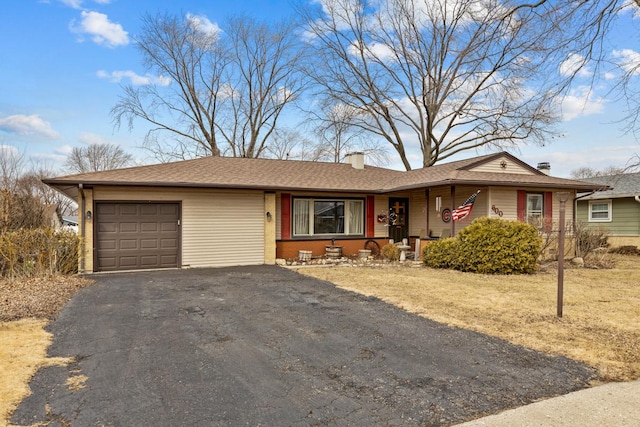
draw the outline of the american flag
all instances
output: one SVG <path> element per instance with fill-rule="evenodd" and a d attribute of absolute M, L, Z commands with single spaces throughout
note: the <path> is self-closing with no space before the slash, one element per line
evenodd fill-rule
<path fill-rule="evenodd" d="M 479 189 L 478 191 L 469 197 L 465 202 L 452 212 L 452 218 L 454 222 L 462 220 L 471 214 L 471 211 L 476 198 L 480 191 Z"/>

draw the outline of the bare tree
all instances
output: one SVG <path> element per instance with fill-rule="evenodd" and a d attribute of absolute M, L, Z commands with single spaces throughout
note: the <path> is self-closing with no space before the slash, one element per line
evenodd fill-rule
<path fill-rule="evenodd" d="M 73 148 L 66 161 L 64 167 L 68 172 L 75 173 L 80 173 L 100 171 L 114 169 L 129 166 L 133 164 L 133 158 L 120 147 L 113 144 L 104 143 L 102 144 L 92 144 L 85 146 Z"/>
<path fill-rule="evenodd" d="M 554 108 L 555 96 L 562 90 L 549 75 L 557 72 L 549 58 L 565 55 L 571 44 L 558 43 L 554 8 L 540 8 L 518 2 L 461 0 L 391 0 L 379 3 L 362 0 L 322 0 L 303 11 L 308 28 L 309 42 L 315 49 L 313 57 L 319 59 L 309 71 L 320 88 L 319 94 L 359 111 L 352 124 L 383 138 L 396 150 L 406 169 L 412 169 L 405 150 L 417 146 L 423 154 L 422 166 L 428 166 L 463 151 L 485 147 L 503 148 L 526 142 L 543 144 L 554 131 L 552 124 L 559 114 Z"/>
<path fill-rule="evenodd" d="M 125 121 L 131 130 L 135 119 L 141 119 L 151 126 L 144 144 L 161 160 L 225 154 L 241 157 L 258 157 L 263 154 L 267 141 L 273 132 L 284 109 L 296 99 L 303 87 L 303 76 L 297 68 L 302 52 L 294 25 L 289 22 L 266 24 L 247 17 L 230 18 L 222 29 L 200 16 L 188 15 L 185 19 L 167 15 L 147 16 L 143 18 L 143 27 L 137 42 L 145 64 L 149 70 L 163 76 L 159 82 L 140 87 L 126 86 L 120 100 L 111 111 L 117 128 Z"/>
<path fill-rule="evenodd" d="M 314 130 L 319 139 L 317 147 L 318 159 L 340 163 L 348 153 L 359 151 L 367 154 L 369 161 L 373 164 L 382 165 L 387 163 L 388 153 L 385 147 L 378 143 L 378 138 L 373 138 L 361 127 L 353 125 L 357 115 L 361 115 L 361 110 L 342 104 L 324 104 L 318 112 L 311 113 L 317 124 Z"/>
<path fill-rule="evenodd" d="M 308 139 L 302 136 L 301 131 L 294 129 L 281 127 L 274 130 L 267 144 L 264 149 L 264 157 L 283 160 L 287 160 L 294 156 L 297 150 L 310 143 Z"/>
<path fill-rule="evenodd" d="M 45 215 L 45 204 L 32 190 L 30 186 L 26 185 L 24 155 L 12 146 L 5 145 L 0 147 L 0 232 L 4 233 L 22 228 L 35 228 L 48 225 Z"/>
<path fill-rule="evenodd" d="M 619 119 L 626 124 L 624 131 L 635 133 L 636 137 L 640 131 L 640 88 L 637 83 L 640 72 L 640 63 L 637 51 L 627 48 L 615 48 L 610 39 L 611 34 L 626 20 L 632 21 L 640 12 L 640 0 L 604 0 L 600 1 L 546 0 L 539 0 L 531 6 L 543 13 L 551 8 L 555 13 L 549 15 L 557 29 L 557 47 L 566 54 L 557 56 L 564 81 L 560 84 L 566 89 L 579 78 L 591 77 L 590 85 L 593 90 L 603 79 L 613 88 L 607 93 L 608 98 L 626 101 L 627 109 Z M 638 34 L 630 33 L 628 39 L 631 46 L 637 46 Z"/>
<path fill-rule="evenodd" d="M 626 168 L 614 166 L 610 166 L 601 170 L 597 170 L 590 167 L 581 167 L 570 172 L 570 176 L 572 179 L 595 178 L 593 177 L 613 176 L 623 174 L 627 172 Z"/>
<path fill-rule="evenodd" d="M 64 194 L 55 190 L 51 187 L 43 183 L 42 180 L 49 177 L 55 176 L 58 173 L 49 166 L 42 164 L 37 164 L 32 166 L 30 171 L 21 176 L 18 181 L 19 192 L 30 195 L 38 199 L 45 206 L 56 206 L 57 212 L 61 215 L 71 215 L 77 208 L 75 201 Z"/>

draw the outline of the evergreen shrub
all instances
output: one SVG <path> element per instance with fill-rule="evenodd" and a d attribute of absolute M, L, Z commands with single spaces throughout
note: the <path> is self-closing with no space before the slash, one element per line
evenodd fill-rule
<path fill-rule="evenodd" d="M 449 268 L 461 271 L 485 274 L 527 274 L 535 272 L 542 247 L 542 241 L 537 228 L 532 225 L 519 222 L 494 218 L 482 217 L 475 220 L 467 227 L 460 231 L 456 237 L 434 242 L 426 246 L 423 251 L 423 258 L 425 265 L 435 268 Z"/>

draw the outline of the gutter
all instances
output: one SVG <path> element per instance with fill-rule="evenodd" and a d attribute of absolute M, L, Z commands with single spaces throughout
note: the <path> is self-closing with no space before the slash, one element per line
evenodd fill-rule
<path fill-rule="evenodd" d="M 634 196 L 635 201 L 639 203 L 640 203 L 640 195 L 635 195 L 637 196 Z"/>

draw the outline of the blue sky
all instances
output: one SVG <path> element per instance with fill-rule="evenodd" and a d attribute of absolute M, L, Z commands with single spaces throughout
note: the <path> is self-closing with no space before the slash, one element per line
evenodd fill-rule
<path fill-rule="evenodd" d="M 146 13 L 167 12 L 173 14 L 193 14 L 205 16 L 213 23 L 219 22 L 229 15 L 244 13 L 264 19 L 285 17 L 293 11 L 288 0 L 180 1 L 164 0 L 3 0 L 0 10 L 0 146 L 12 146 L 29 160 L 44 163 L 53 168 L 60 167 L 72 147 L 98 142 L 118 144 L 142 162 L 149 161 L 145 152 L 139 149 L 145 131 L 142 123 L 131 133 L 125 128 L 115 131 L 109 112 L 122 92 L 119 84 L 129 84 L 133 78 L 140 82 L 157 77 L 146 75 L 132 38 L 139 29 L 141 16 Z M 553 140 L 544 147 L 526 147 L 515 153 L 524 161 L 534 166 L 539 162 L 549 161 L 554 176 L 567 176 L 573 170 L 583 166 L 600 169 L 610 166 L 622 166 L 635 154 L 640 152 L 640 144 L 630 135 L 624 135 L 619 120 L 624 116 L 623 106 L 607 98 L 607 80 L 603 78 L 591 93 L 580 86 L 590 84 L 592 70 L 587 68 L 572 89 L 572 97 L 563 103 L 564 121 L 557 127 L 565 136 Z M 632 59 L 639 53 L 637 20 L 628 12 L 622 19 L 618 31 L 608 47 L 611 51 L 623 52 Z M 401 168 L 398 161 L 391 161 L 391 167 Z M 467 152 L 464 157 L 472 156 L 477 153 Z"/>

